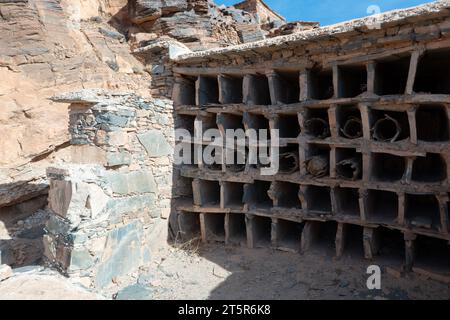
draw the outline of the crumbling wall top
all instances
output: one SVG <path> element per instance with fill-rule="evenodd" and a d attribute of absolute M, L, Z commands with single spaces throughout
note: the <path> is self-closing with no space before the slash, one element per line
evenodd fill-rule
<path fill-rule="evenodd" d="M 450 0 L 443 0 L 405 9 L 391 11 L 380 14 L 347 21 L 332 25 L 304 31 L 292 34 L 254 42 L 221 48 L 217 48 L 189 53 L 181 55 L 172 60 L 180 64 L 184 64 L 208 59 L 219 58 L 228 54 L 244 53 L 255 50 L 265 50 L 272 47 L 282 48 L 283 47 L 289 47 L 297 44 L 324 39 L 357 31 L 362 33 L 373 30 L 379 23 L 379 27 L 383 28 L 412 21 L 418 21 L 445 16 L 449 14 L 450 4 Z"/>

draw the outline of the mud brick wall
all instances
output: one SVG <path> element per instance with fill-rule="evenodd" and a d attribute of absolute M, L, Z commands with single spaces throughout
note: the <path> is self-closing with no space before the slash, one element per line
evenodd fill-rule
<path fill-rule="evenodd" d="M 151 261 L 151 247 L 157 229 L 169 217 L 171 201 L 173 137 L 172 101 L 158 99 L 146 101 L 132 94 L 109 93 L 104 91 L 88 90 L 55 97 L 54 101 L 70 103 L 70 130 L 74 151 L 72 162 L 66 166 L 48 168 L 47 173 L 50 182 L 49 199 L 49 208 L 51 215 L 46 227 L 45 252 L 48 262 L 86 286 L 100 289 L 108 286 L 114 278 L 122 277 L 137 271 L 139 267 Z"/>
<path fill-rule="evenodd" d="M 379 28 L 370 28 L 362 21 L 317 30 L 254 44 L 185 55 L 179 58 L 173 70 L 176 76 L 173 97 L 179 126 L 195 133 L 194 120 L 203 120 L 203 128 L 232 129 L 280 129 L 280 172 L 273 176 L 262 176 L 258 167 L 248 165 L 241 167 L 221 165 L 183 165 L 181 174 L 190 193 L 177 205 L 180 230 L 187 237 L 201 236 L 204 241 L 245 244 L 250 247 L 267 246 L 299 252 L 305 252 L 319 243 L 327 242 L 335 248 L 338 257 L 348 248 L 357 246 L 366 258 L 373 259 L 388 252 L 387 245 L 395 243 L 406 270 L 418 269 L 432 261 L 441 261 L 448 273 L 449 249 L 449 214 L 450 168 L 449 148 L 450 58 L 450 23 L 444 3 L 404 12 L 405 20 L 393 14 L 383 16 Z M 192 141 L 193 148 L 200 148 Z"/>

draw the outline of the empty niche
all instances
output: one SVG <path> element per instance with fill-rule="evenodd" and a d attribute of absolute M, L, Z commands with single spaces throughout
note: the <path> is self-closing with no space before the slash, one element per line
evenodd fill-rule
<path fill-rule="evenodd" d="M 300 132 L 300 126 L 297 114 L 291 114 L 293 115 L 285 114 L 280 114 L 278 118 L 278 122 L 279 136 L 281 138 L 296 138 L 299 136 Z"/>
<path fill-rule="evenodd" d="M 355 139 L 363 137 L 363 126 L 361 118 L 361 114 L 359 108 L 353 105 L 342 105 L 337 107 L 337 119 L 339 131 L 339 136 L 349 139 Z"/>
<path fill-rule="evenodd" d="M 300 209 L 302 208 L 299 196 L 299 185 L 297 184 L 285 182 L 276 182 L 278 207 L 290 209 Z"/>
<path fill-rule="evenodd" d="M 175 127 L 178 129 L 184 129 L 188 131 L 192 138 L 194 136 L 195 132 L 195 124 L 196 116 L 194 115 L 185 115 L 177 114 L 176 117 L 176 123 Z"/>
<path fill-rule="evenodd" d="M 333 98 L 334 94 L 333 77 L 333 73 L 331 69 L 325 70 L 314 69 L 310 71 L 310 80 L 309 84 L 310 94 L 312 99 L 321 100 L 325 100 Z"/>
<path fill-rule="evenodd" d="M 411 58 L 409 54 L 407 55 L 398 55 L 394 56 L 384 59 L 376 61 L 375 82 L 375 93 L 378 95 L 401 95 L 405 94 L 409 71 L 410 63 Z"/>
<path fill-rule="evenodd" d="M 349 188 L 337 187 L 335 190 L 335 195 L 337 206 L 336 210 L 338 215 L 351 217 L 358 218 L 360 217 L 359 194 L 359 189 Z"/>
<path fill-rule="evenodd" d="M 330 214 L 332 210 L 330 189 L 329 187 L 313 186 L 307 186 L 306 189 L 305 196 L 307 203 L 309 211 L 314 211 L 327 214 Z"/>
<path fill-rule="evenodd" d="M 217 123 L 217 119 L 216 115 L 213 114 L 209 114 L 205 116 L 198 116 L 196 120 L 195 134 L 196 138 L 204 139 L 205 137 L 205 132 L 211 129 L 213 129 L 217 130 L 217 134 L 219 134 Z"/>
<path fill-rule="evenodd" d="M 245 171 L 248 157 L 248 148 L 241 149 L 241 147 L 237 147 L 237 151 L 231 150 L 234 152 L 232 153 L 227 153 L 223 156 L 225 157 L 226 168 L 226 172 L 237 173 Z M 232 159 L 229 158 L 232 156 Z"/>
<path fill-rule="evenodd" d="M 180 237 L 183 242 L 187 242 L 193 239 L 199 239 L 201 234 L 200 223 L 200 215 L 197 213 L 191 213 L 183 212 L 178 214 L 178 221 L 180 232 Z"/>
<path fill-rule="evenodd" d="M 423 105 L 418 108 L 416 114 L 416 118 L 417 136 L 418 140 L 430 142 L 448 141 L 449 137 L 448 128 L 448 115 L 446 107 L 437 105 Z"/>
<path fill-rule="evenodd" d="M 336 148 L 336 173 L 337 177 L 343 179 L 356 181 L 362 179 L 362 169 L 363 163 L 362 154 L 355 149 L 347 148 Z"/>
<path fill-rule="evenodd" d="M 177 78 L 179 91 L 175 93 L 173 98 L 175 103 L 178 105 L 195 105 L 196 103 L 196 88 L 195 84 L 196 78 L 194 77 L 189 77 L 185 76 L 187 77 L 181 77 Z"/>
<path fill-rule="evenodd" d="M 200 205 L 204 207 L 208 207 L 220 205 L 220 183 L 217 181 L 199 180 L 199 188 L 198 192 L 200 192 Z"/>
<path fill-rule="evenodd" d="M 281 102 L 279 103 L 289 104 L 299 102 L 300 91 L 299 72 L 283 72 L 279 71 L 281 72 L 277 72 L 277 76 L 274 85 L 275 85 L 274 89 L 276 92 L 276 96 L 279 101 L 276 101 L 276 103 Z"/>
<path fill-rule="evenodd" d="M 330 148 L 328 145 L 314 144 L 309 144 L 306 151 L 306 155 L 307 159 L 305 164 L 307 173 L 312 176 L 318 178 L 328 176 L 330 175 Z"/>
<path fill-rule="evenodd" d="M 228 182 L 224 182 L 223 185 L 224 191 L 223 189 L 224 203 L 225 208 L 240 208 L 243 206 L 244 190 L 244 184 L 240 183 Z"/>
<path fill-rule="evenodd" d="M 344 252 L 346 256 L 359 257 L 364 257 L 364 244 L 363 240 L 364 232 L 364 228 L 358 225 L 346 224 L 345 227 L 346 229 L 344 235 Z"/>
<path fill-rule="evenodd" d="M 222 150 L 218 151 L 220 150 L 217 148 L 210 151 L 212 152 L 208 152 L 208 156 L 206 158 L 206 150 L 205 150 L 207 146 L 202 146 L 203 150 L 203 157 L 202 168 L 209 170 L 216 171 L 222 171 L 222 162 L 221 155 L 217 153 L 222 152 Z"/>
<path fill-rule="evenodd" d="M 408 116 L 406 112 L 402 112 L 371 109 L 370 115 L 372 128 L 372 138 L 377 141 L 384 142 L 390 142 L 401 141 L 410 138 L 410 130 Z"/>
<path fill-rule="evenodd" d="M 204 228 L 205 228 L 204 232 L 205 240 L 209 242 L 225 242 L 225 214 L 221 213 L 203 213 L 204 224 Z"/>
<path fill-rule="evenodd" d="M 375 180 L 380 181 L 392 182 L 401 180 L 405 174 L 406 166 L 406 159 L 402 157 L 396 156 L 391 154 L 379 153 L 374 153 L 370 156 L 372 157 L 372 161 L 371 165 L 372 169 L 372 176 Z"/>
<path fill-rule="evenodd" d="M 394 263 L 397 266 L 401 266 L 403 263 L 405 252 L 404 239 L 404 235 L 401 231 L 380 227 L 375 230 L 378 234 L 378 255 L 377 260 L 385 261 L 390 264 Z"/>
<path fill-rule="evenodd" d="M 268 209 L 272 207 L 273 203 L 268 194 L 271 185 L 270 181 L 255 180 L 253 184 L 247 184 L 244 189 L 244 202 L 249 205 L 250 208 L 264 209 Z"/>
<path fill-rule="evenodd" d="M 339 66 L 339 77 L 338 82 L 339 91 L 338 93 L 340 98 L 349 98 L 356 97 L 363 93 L 367 91 L 367 70 L 366 65 L 349 65 L 347 66 Z"/>
<path fill-rule="evenodd" d="M 251 129 L 256 130 L 256 132 L 258 139 L 267 138 L 265 139 L 270 139 L 270 125 L 269 121 L 265 116 L 261 114 L 251 113 L 245 113 L 244 116 L 244 122 L 246 126 L 246 129 Z M 261 133 L 260 130 L 264 130 Z M 263 133 L 263 132 L 265 133 L 265 138 Z"/>
<path fill-rule="evenodd" d="M 199 76 L 198 81 L 199 81 L 198 90 L 198 105 L 202 106 L 209 104 L 214 104 L 219 102 L 219 91 L 218 80 L 216 76 Z"/>
<path fill-rule="evenodd" d="M 281 173 L 288 174 L 293 173 L 299 171 L 299 144 L 289 144 L 285 147 L 281 147 L 279 150 L 279 172 Z"/>
<path fill-rule="evenodd" d="M 396 221 L 398 216 L 398 196 L 396 193 L 392 192 L 377 190 L 369 190 L 366 204 L 368 213 L 368 220 L 372 222 L 381 223 L 392 223 Z"/>
<path fill-rule="evenodd" d="M 177 178 L 175 179 L 174 180 L 174 188 L 176 188 L 176 195 L 179 199 L 183 199 L 188 200 L 192 203 L 193 195 L 193 188 L 192 183 L 193 179 L 184 177 L 178 174 Z"/>
<path fill-rule="evenodd" d="M 220 124 L 224 129 L 225 130 L 231 130 L 244 129 L 243 118 L 241 115 L 231 114 L 226 113 L 222 113 L 218 115 L 217 120 L 218 124 Z"/>
<path fill-rule="evenodd" d="M 179 154 L 182 160 L 182 163 L 183 167 L 196 168 L 200 167 L 199 166 L 199 151 L 197 151 L 202 149 L 202 145 L 182 142 L 184 144 Z M 187 155 L 184 154 L 187 153 Z"/>
<path fill-rule="evenodd" d="M 226 218 L 227 220 L 226 226 L 227 230 L 227 244 L 233 244 L 240 245 L 246 243 L 246 223 L 244 214 L 239 214 L 229 213 Z"/>
<path fill-rule="evenodd" d="M 450 94 L 450 50 L 448 49 L 440 50 L 428 51 L 421 57 L 418 64 L 414 88 L 414 92 L 418 93 L 435 94 Z"/>
<path fill-rule="evenodd" d="M 412 178 L 413 181 L 424 182 L 439 182 L 444 181 L 447 177 L 447 166 L 445 161 L 440 154 L 431 153 L 427 153 L 425 157 L 417 157 L 413 163 Z"/>
<path fill-rule="evenodd" d="M 420 235 L 418 235 L 415 241 L 415 256 L 414 267 L 419 268 L 426 271 L 444 275 L 448 276 L 450 273 L 450 246 L 448 240 L 444 240 Z"/>
<path fill-rule="evenodd" d="M 313 226 L 312 230 L 310 248 L 315 251 L 324 251 L 328 254 L 333 255 L 335 254 L 335 245 L 337 229 L 337 223 L 333 221 L 326 222 L 310 222 Z"/>
<path fill-rule="evenodd" d="M 439 202 L 435 195 L 406 194 L 405 218 L 408 224 L 414 227 L 420 228 L 431 229 L 439 231 L 440 227 L 440 207 Z"/>
<path fill-rule="evenodd" d="M 269 247 L 271 244 L 272 235 L 271 237 L 272 229 L 272 219 L 266 217 L 254 216 L 252 222 L 253 235 L 254 247 Z"/>
<path fill-rule="evenodd" d="M 270 91 L 267 77 L 264 75 L 251 75 L 249 79 L 247 97 L 244 97 L 247 104 L 254 105 L 271 105 Z"/>
<path fill-rule="evenodd" d="M 300 250 L 301 242 L 301 235 L 303 228 L 304 224 L 289 221 L 281 219 L 278 219 L 277 226 L 276 234 L 277 244 L 277 248 L 281 250 L 287 250 L 296 252 Z"/>
<path fill-rule="evenodd" d="M 243 78 L 239 76 L 231 76 L 227 75 L 220 77 L 220 97 L 221 103 L 226 104 L 238 104 L 243 102 Z"/>
<path fill-rule="evenodd" d="M 310 136 L 321 139 L 324 139 L 331 136 L 329 121 L 328 110 L 327 108 L 322 108 L 318 109 L 314 108 L 309 108 L 306 112 L 305 117 L 305 121 L 304 125 L 306 133 Z"/>

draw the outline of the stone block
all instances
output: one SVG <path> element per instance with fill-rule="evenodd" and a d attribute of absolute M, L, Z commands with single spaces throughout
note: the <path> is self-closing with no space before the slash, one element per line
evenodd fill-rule
<path fill-rule="evenodd" d="M 127 145 L 129 141 L 129 137 L 127 132 L 123 131 L 113 131 L 108 134 L 108 141 L 109 145 L 117 147 L 123 146 Z"/>
<path fill-rule="evenodd" d="M 138 221 L 133 221 L 131 223 L 110 231 L 107 236 L 106 247 L 100 259 L 101 262 L 98 266 L 95 281 L 97 287 L 102 288 L 106 286 L 116 277 L 125 275 L 138 270 L 142 262 L 142 247 L 143 225 Z"/>
<path fill-rule="evenodd" d="M 146 149 L 147 153 L 150 157 L 160 157 L 169 155 L 173 153 L 173 149 L 167 141 L 164 135 L 160 131 L 156 130 L 150 130 L 142 134 L 138 134 L 138 138 L 140 142 L 144 147 Z"/>
<path fill-rule="evenodd" d="M 153 174 L 149 171 L 134 171 L 129 174 L 128 177 L 129 190 L 133 193 L 137 194 L 142 193 L 156 193 L 157 188 Z"/>
<path fill-rule="evenodd" d="M 91 210 L 91 217 L 95 219 L 105 208 L 108 202 L 109 198 L 104 192 L 103 189 L 98 186 L 94 184 L 89 184 L 88 187 L 89 191 L 89 195 L 87 199 L 86 206 L 87 208 Z"/>
<path fill-rule="evenodd" d="M 72 200 L 72 182 L 63 180 L 51 180 L 50 183 L 49 195 L 48 197 L 49 207 L 53 212 L 62 217 L 66 217 L 68 213 L 69 207 Z"/>
<path fill-rule="evenodd" d="M 70 264 L 69 271 L 84 270 L 88 269 L 94 266 L 95 264 L 95 257 L 92 256 L 87 249 L 81 248 L 83 249 L 74 249 L 71 253 L 71 259 Z"/>
<path fill-rule="evenodd" d="M 139 284 L 135 284 L 130 286 L 129 286 L 121 290 L 117 293 L 116 300 L 151 300 L 152 298 L 152 291 L 150 287 L 145 285 Z"/>
<path fill-rule="evenodd" d="M 129 152 L 125 151 L 120 151 L 122 152 L 108 152 L 106 155 L 106 165 L 110 167 L 118 166 L 127 165 L 131 164 L 131 155 Z"/>
<path fill-rule="evenodd" d="M 106 164 L 106 152 L 100 148 L 96 146 L 88 145 L 76 145 L 71 147 L 71 158 L 73 163 L 80 164 Z"/>
<path fill-rule="evenodd" d="M 0 282 L 9 278 L 13 275 L 12 268 L 7 265 L 0 265 Z"/>

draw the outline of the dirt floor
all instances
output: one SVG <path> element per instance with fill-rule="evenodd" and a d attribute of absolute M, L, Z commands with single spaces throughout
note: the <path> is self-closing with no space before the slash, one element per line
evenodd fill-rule
<path fill-rule="evenodd" d="M 450 286 L 414 274 L 404 275 L 400 278 L 391 272 L 387 273 L 385 267 L 382 263 L 382 290 L 369 291 L 366 286 L 367 275 L 366 271 L 368 266 L 376 263 L 365 261 L 358 253 L 348 254 L 340 259 L 334 259 L 331 250 L 314 250 L 304 255 L 267 249 L 249 249 L 238 247 L 224 247 L 220 245 L 202 245 L 194 242 L 181 248 L 177 248 L 167 245 L 161 247 L 154 254 L 154 263 L 128 279 L 146 289 L 144 298 L 141 291 L 135 298 L 132 291 L 128 298 L 165 299 L 223 299 L 228 300 L 257 299 L 450 299 Z M 60 289 L 57 298 L 99 298 L 87 292 L 80 294 L 80 288 L 71 286 L 66 279 L 51 273 L 40 277 L 30 273 L 19 275 L 0 283 L 0 299 L 24 298 L 29 299 L 51 299 L 56 296 L 48 291 L 48 287 L 53 292 L 55 287 Z M 111 294 L 115 288 L 110 288 L 109 293 L 105 293 L 107 300 L 116 296 Z M 390 261 L 393 267 L 397 262 Z"/>

